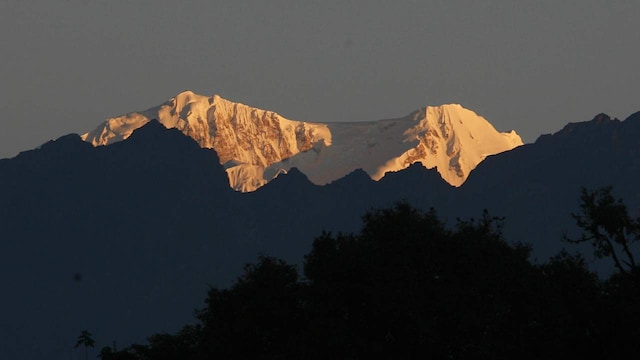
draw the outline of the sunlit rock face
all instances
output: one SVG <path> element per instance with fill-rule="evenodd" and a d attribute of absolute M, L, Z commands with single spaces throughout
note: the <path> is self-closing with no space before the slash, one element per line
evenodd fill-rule
<path fill-rule="evenodd" d="M 428 168 L 436 168 L 444 180 L 454 186 L 460 186 L 476 166 L 487 156 L 509 150 L 522 144 L 522 140 L 515 132 L 501 133 L 482 117 L 458 105 L 447 105 L 423 108 L 403 118 L 368 122 L 346 123 L 317 123 L 289 120 L 276 113 L 225 100 L 219 96 L 207 97 L 186 90 L 157 107 L 108 119 L 94 130 L 82 135 L 82 139 L 98 146 L 126 139 L 136 129 L 156 117 L 166 128 L 176 128 L 192 138 L 203 148 L 214 148 L 227 172 L 231 188 L 244 192 L 253 191 L 292 167 L 297 167 L 314 183 L 322 185 L 340 178 L 356 169 L 363 169 L 376 181 L 390 171 L 399 171 L 418 161 Z"/>

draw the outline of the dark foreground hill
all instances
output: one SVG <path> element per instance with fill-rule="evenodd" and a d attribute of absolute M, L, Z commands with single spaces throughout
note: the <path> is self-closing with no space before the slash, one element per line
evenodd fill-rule
<path fill-rule="evenodd" d="M 199 148 L 190 138 L 153 122 L 134 133 L 129 140 L 96 149 L 72 134 L 10 159 L 0 160 L 0 280 L 4 286 L 0 305 L 0 358 L 43 359 L 73 359 L 83 354 L 72 349 L 77 335 L 84 329 L 92 330 L 99 344 L 140 342 L 150 333 L 171 332 L 190 321 L 193 309 L 200 307 L 209 285 L 225 287 L 240 273 L 243 265 L 262 253 L 298 263 L 321 231 L 357 231 L 361 217 L 369 208 L 387 206 L 402 199 L 422 209 L 433 207 L 453 225 L 456 217 L 479 217 L 484 207 L 492 214 L 506 217 L 505 232 L 506 240 L 531 243 L 536 257 L 545 258 L 567 245 L 560 242 L 564 231 L 574 231 L 570 212 L 578 210 L 580 186 L 595 187 L 612 184 L 616 195 L 624 198 L 631 211 L 640 208 L 640 195 L 635 184 L 640 173 L 640 118 L 637 114 L 622 122 L 600 115 L 590 122 L 569 124 L 562 131 L 482 162 L 462 188 L 453 188 L 443 182 L 437 174 L 417 164 L 374 183 L 360 170 L 323 187 L 311 184 L 302 173 L 293 170 L 253 193 L 237 193 L 229 189 L 225 171 L 218 164 L 215 152 Z"/>

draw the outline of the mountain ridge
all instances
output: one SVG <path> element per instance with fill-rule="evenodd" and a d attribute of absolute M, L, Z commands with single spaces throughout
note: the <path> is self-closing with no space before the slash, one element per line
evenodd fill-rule
<path fill-rule="evenodd" d="M 476 168 L 463 186 L 455 188 L 442 181 L 439 173 L 418 163 L 374 181 L 363 169 L 323 186 L 314 185 L 302 171 L 290 170 L 254 192 L 238 193 L 230 189 L 227 176 L 215 150 L 204 149 L 177 129 L 167 129 L 155 121 L 139 129 L 127 140 L 96 148 L 75 135 L 67 135 L 10 159 L 0 160 L 0 223 L 4 236 L 0 242 L 0 282 L 6 287 L 0 302 L 0 317 L 6 325 L 0 328 L 0 359 L 69 359 L 70 344 L 82 328 L 93 331 L 100 346 L 117 341 L 121 346 L 140 341 L 154 331 L 174 332 L 191 319 L 193 309 L 200 308 L 209 283 L 220 288 L 230 283 L 246 263 L 263 253 L 298 265 L 314 239 L 326 230 L 337 234 L 357 231 L 363 213 L 373 208 L 388 207 L 401 199 L 423 210 L 434 208 L 453 227 L 458 219 L 478 217 L 486 207 L 491 215 L 507 217 L 503 228 L 506 241 L 531 244 L 534 258 L 546 259 L 565 247 L 576 250 L 561 241 L 563 234 L 577 233 L 570 213 L 579 210 L 580 187 L 614 186 L 614 194 L 624 199 L 634 217 L 640 205 L 636 182 L 640 174 L 640 122 L 577 123 L 570 137 L 552 133 L 551 138 L 488 157 Z M 581 250 L 592 267 L 590 247 Z M 38 326 L 40 337 L 33 337 L 33 323 Z M 618 138 L 611 138 L 610 126 L 617 129 Z"/>
<path fill-rule="evenodd" d="M 449 104 L 436 107 L 430 106 L 419 109 L 402 118 L 365 122 L 321 123 L 290 120 L 272 111 L 259 109 L 224 99 L 217 94 L 209 97 L 185 91 L 159 105 L 140 112 L 134 112 L 108 119 L 93 130 L 82 135 L 82 139 L 96 146 L 124 140 L 135 130 L 155 117 L 167 128 L 176 128 L 195 140 L 204 148 L 214 148 L 228 175 L 231 187 L 239 191 L 254 191 L 292 167 L 297 167 L 318 185 L 326 184 L 362 167 L 375 181 L 381 179 L 386 172 L 403 169 L 415 162 L 421 162 L 427 168 L 437 168 L 443 179 L 453 186 L 460 186 L 475 167 L 487 156 L 514 148 L 523 144 L 517 132 L 500 133 L 484 118 L 458 104 Z"/>

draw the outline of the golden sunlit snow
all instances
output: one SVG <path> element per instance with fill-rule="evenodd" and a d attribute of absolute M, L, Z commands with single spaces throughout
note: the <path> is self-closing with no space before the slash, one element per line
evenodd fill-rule
<path fill-rule="evenodd" d="M 253 191 L 292 167 L 298 167 L 313 182 L 321 185 L 335 180 L 359 168 L 363 169 L 376 181 L 390 171 L 399 171 L 418 161 L 428 168 L 436 168 L 443 179 L 453 186 L 460 186 L 476 166 L 487 156 L 509 150 L 522 144 L 521 137 L 514 132 L 500 133 L 482 117 L 456 104 L 423 108 L 403 118 L 355 123 L 315 123 L 289 120 L 271 111 L 262 110 L 226 100 L 217 95 L 206 97 L 186 90 L 159 106 L 109 119 L 92 131 L 81 136 L 84 140 L 98 146 L 126 139 L 135 130 L 155 117 L 168 128 L 176 128 L 192 138 L 203 148 L 214 148 L 228 174 L 231 187 L 239 191 Z"/>

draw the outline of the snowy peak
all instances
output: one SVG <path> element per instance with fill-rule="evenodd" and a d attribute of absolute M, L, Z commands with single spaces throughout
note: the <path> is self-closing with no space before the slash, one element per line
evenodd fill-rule
<path fill-rule="evenodd" d="M 167 128 L 176 128 L 196 141 L 201 147 L 215 149 L 227 173 L 231 187 L 239 191 L 253 191 L 293 167 L 300 169 L 312 182 L 322 185 L 340 178 L 357 169 L 362 169 L 376 181 L 390 171 L 399 171 L 416 162 L 420 162 L 429 169 L 436 167 L 443 179 L 453 186 L 461 185 L 478 163 L 486 157 L 522 145 L 522 141 L 516 133 L 500 133 L 484 118 L 456 104 L 423 108 L 403 118 L 359 123 L 313 123 L 286 119 L 275 112 L 259 109 L 224 99 L 217 95 L 210 97 L 185 91 L 156 107 L 140 112 L 135 112 L 109 119 L 92 131 L 82 135 L 82 139 L 96 146 L 105 145 L 128 138 L 133 131 L 155 118 Z"/>
<path fill-rule="evenodd" d="M 499 133 L 486 119 L 456 104 L 422 108 L 402 118 L 358 123 L 327 123 L 332 135 L 333 145 L 326 148 L 319 148 L 314 152 L 305 152 L 288 159 L 284 162 L 272 165 L 266 171 L 270 173 L 295 166 L 307 175 L 311 181 L 317 184 L 325 184 L 342 177 L 354 170 L 360 168 L 367 172 L 372 179 L 379 180 L 387 173 L 400 171 L 417 162 L 429 169 L 435 168 L 445 181 L 454 186 L 460 186 L 477 165 L 488 156 L 512 149 L 523 144 L 521 138 L 513 131 L 509 133 Z"/>
<path fill-rule="evenodd" d="M 203 148 L 211 148 L 216 151 L 230 178 L 230 184 L 234 189 L 242 191 L 251 191 L 265 184 L 262 172 L 265 167 L 312 148 L 314 143 L 321 142 L 327 146 L 331 145 L 331 135 L 326 125 L 288 120 L 274 112 L 259 109 L 226 100 L 217 95 L 210 97 L 198 95 L 190 91 L 185 91 L 157 107 L 109 119 L 93 131 L 82 135 L 83 140 L 90 142 L 95 146 L 104 145 L 128 138 L 134 130 L 146 124 L 151 118 L 157 118 L 166 128 L 176 128 L 192 138 Z"/>
<path fill-rule="evenodd" d="M 436 168 L 445 181 L 454 186 L 460 186 L 466 179 L 471 171 L 488 156 L 512 149 L 523 144 L 522 139 L 513 130 L 509 133 L 500 133 L 485 119 L 474 112 L 466 109 L 456 103 L 434 107 L 430 106 L 419 110 L 408 116 L 417 124 L 406 131 L 405 141 L 417 141 L 418 145 L 382 166 L 373 178 L 379 178 L 389 171 L 397 171 L 415 162 L 421 162 L 427 168 Z"/>

